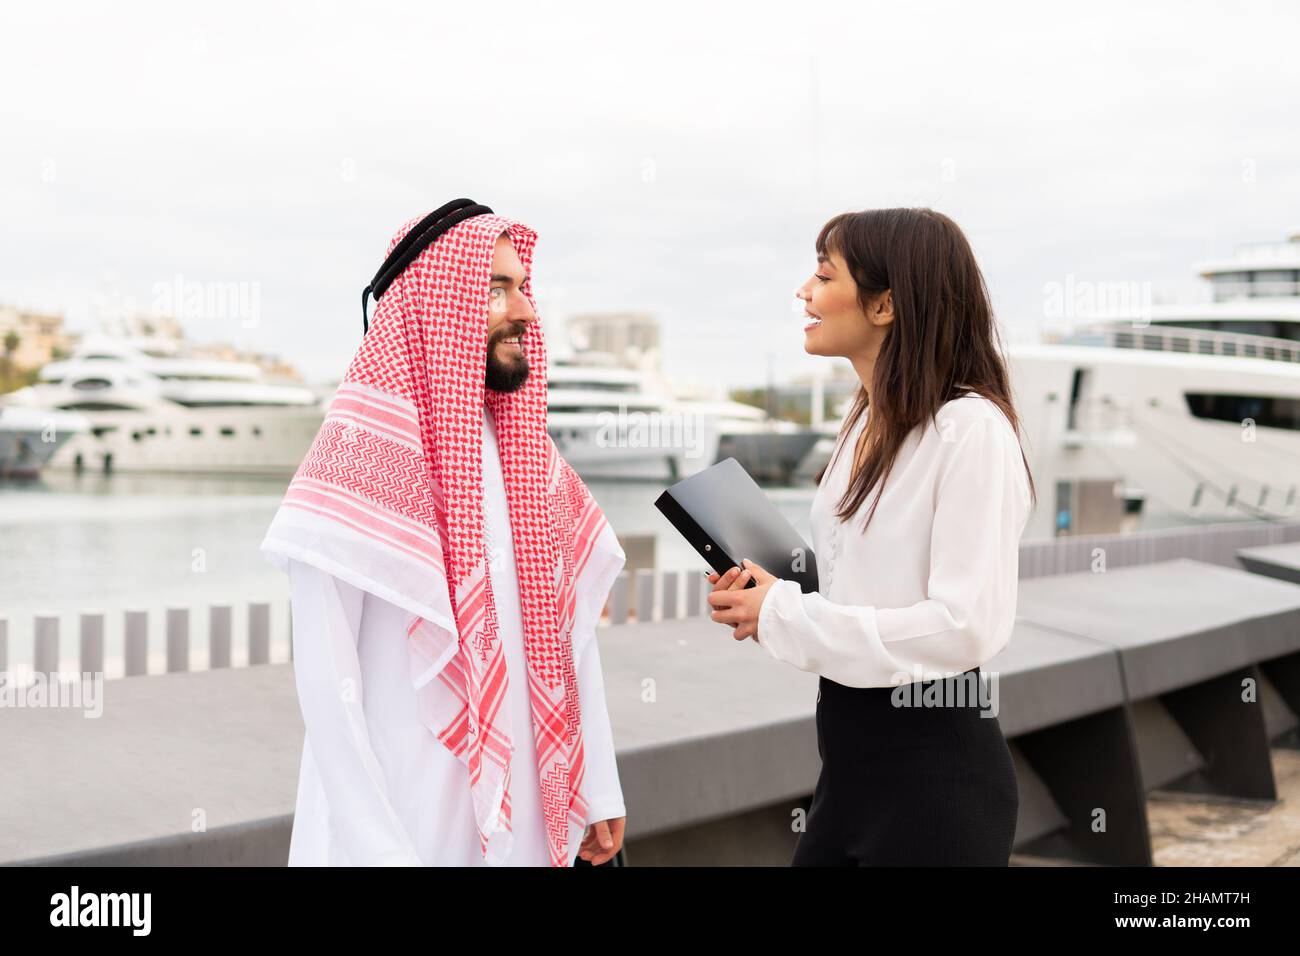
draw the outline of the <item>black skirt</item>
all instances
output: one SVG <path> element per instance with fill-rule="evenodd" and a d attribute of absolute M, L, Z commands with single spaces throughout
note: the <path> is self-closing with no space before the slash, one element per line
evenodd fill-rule
<path fill-rule="evenodd" d="M 996 716 L 981 716 L 981 697 L 975 691 L 979 667 L 960 676 L 903 686 L 911 701 L 916 691 L 944 692 L 945 706 L 898 706 L 894 687 L 852 688 L 821 677 L 816 712 L 817 741 L 823 764 L 792 866 L 844 866 L 1007 865 L 1011 851 L 1019 803 L 1017 781 L 1011 754 Z"/>

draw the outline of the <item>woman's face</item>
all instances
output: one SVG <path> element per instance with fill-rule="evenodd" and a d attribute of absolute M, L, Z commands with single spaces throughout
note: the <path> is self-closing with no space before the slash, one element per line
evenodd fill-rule
<path fill-rule="evenodd" d="M 817 268 L 795 295 L 805 303 L 805 314 L 809 321 L 805 328 L 805 351 L 815 355 L 851 358 L 869 353 L 877 347 L 892 317 L 892 297 L 887 290 L 871 303 L 869 311 L 864 311 L 858 297 L 858 288 L 846 264 L 839 254 L 828 249 L 826 254 L 818 256 Z"/>

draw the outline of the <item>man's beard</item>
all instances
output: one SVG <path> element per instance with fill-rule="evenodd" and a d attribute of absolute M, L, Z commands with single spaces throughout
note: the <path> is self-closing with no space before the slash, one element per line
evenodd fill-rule
<path fill-rule="evenodd" d="M 490 338 L 488 343 L 486 369 L 486 387 L 494 391 L 507 393 L 516 391 L 523 386 L 529 374 L 528 357 L 521 351 L 518 358 L 503 362 L 497 359 L 495 355 L 497 344 L 504 339 L 523 334 L 523 328 L 507 328 L 501 330 Z"/>

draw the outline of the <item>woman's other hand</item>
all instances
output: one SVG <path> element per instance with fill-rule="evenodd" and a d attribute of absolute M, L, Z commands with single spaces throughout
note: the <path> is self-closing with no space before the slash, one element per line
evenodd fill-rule
<path fill-rule="evenodd" d="M 745 560 L 742 567 L 734 567 L 721 576 L 714 572 L 706 577 L 714 587 L 708 597 L 709 603 L 714 609 L 710 616 L 716 622 L 733 626 L 733 637 L 737 640 L 752 638 L 757 642 L 759 612 L 768 589 L 778 579 L 753 561 Z M 753 588 L 746 587 L 752 578 L 756 583 Z"/>

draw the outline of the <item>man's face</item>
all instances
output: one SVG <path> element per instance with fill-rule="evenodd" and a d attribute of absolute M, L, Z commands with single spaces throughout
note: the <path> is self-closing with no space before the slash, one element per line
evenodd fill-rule
<path fill-rule="evenodd" d="M 486 369 L 486 383 L 488 388 L 501 392 L 513 392 L 523 385 L 529 373 L 528 360 L 523 348 L 523 334 L 528 324 L 537 320 L 536 316 L 522 288 L 528 278 L 523 265 L 508 235 L 504 234 L 496 240 L 491 271 Z"/>

